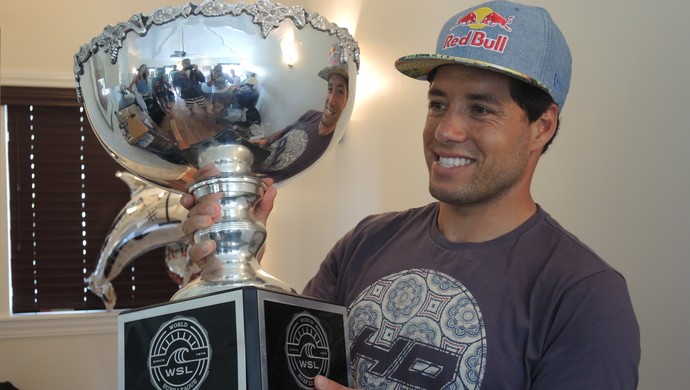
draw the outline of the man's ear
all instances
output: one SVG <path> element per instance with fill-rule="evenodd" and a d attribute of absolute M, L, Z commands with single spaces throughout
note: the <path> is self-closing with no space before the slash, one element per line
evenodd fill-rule
<path fill-rule="evenodd" d="M 553 102 L 542 115 L 532 125 L 532 138 L 536 149 L 541 153 L 543 148 L 554 136 L 557 130 L 558 122 L 558 106 Z"/>

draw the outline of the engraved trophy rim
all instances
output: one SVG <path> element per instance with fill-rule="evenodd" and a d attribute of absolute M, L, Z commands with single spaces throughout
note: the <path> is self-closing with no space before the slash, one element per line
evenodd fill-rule
<path fill-rule="evenodd" d="M 128 21 L 106 26 L 101 34 L 92 38 L 90 42 L 82 45 L 74 56 L 74 71 L 78 101 L 84 104 L 84 97 L 81 86 L 81 77 L 84 73 L 84 66 L 93 55 L 102 49 L 107 53 L 112 64 L 116 64 L 120 50 L 129 32 L 134 32 L 143 38 L 152 28 L 170 23 L 182 18 L 186 18 L 193 15 L 201 15 L 205 17 L 215 17 L 229 15 L 238 16 L 244 13 L 253 17 L 252 22 L 260 27 L 263 39 L 267 38 L 271 31 L 286 19 L 291 19 L 294 23 L 296 28 L 301 29 L 308 25 L 318 31 L 325 32 L 338 38 L 342 49 L 342 61 L 347 62 L 351 57 L 358 72 L 361 66 L 359 46 L 347 29 L 329 21 L 319 13 L 311 13 L 300 6 L 286 6 L 266 0 L 258 0 L 254 3 L 250 4 L 242 2 L 234 4 L 227 3 L 217 0 L 206 0 L 201 3 L 189 2 L 179 7 L 168 6 L 154 10 L 151 14 L 137 13 L 131 16 Z"/>

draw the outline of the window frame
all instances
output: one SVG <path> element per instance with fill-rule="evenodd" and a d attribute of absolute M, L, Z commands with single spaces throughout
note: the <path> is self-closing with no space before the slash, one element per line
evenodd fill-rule
<path fill-rule="evenodd" d="M 11 249 L 9 175 L 5 174 L 5 180 L 0 181 L 0 201 L 6 206 L 0 210 L 0 218 L 6 222 L 0 225 L 0 253 L 4 254 L 5 260 L 0 267 L 0 290 L 0 339 L 7 338 L 58 335 L 69 335 L 116 332 L 117 315 L 122 309 L 109 312 L 102 310 L 83 310 L 47 313 L 12 313 L 11 302 L 11 284 L 12 278 L 10 253 Z M 36 103 L 36 93 L 40 92 L 45 99 L 50 99 L 56 105 L 76 105 L 76 92 L 73 88 L 46 87 L 2 86 L 0 90 L 3 96 L 9 91 L 12 95 L 12 104 L 31 103 Z M 0 169 L 8 173 L 8 137 L 9 133 L 6 100 L 0 101 L 0 159 Z M 159 261 L 164 262 L 162 256 Z"/>
<path fill-rule="evenodd" d="M 11 275 L 10 271 L 9 200 L 9 178 L 4 174 L 4 180 L 0 180 L 0 203 L 6 206 L 0 208 L 0 219 L 5 223 L 0 223 L 0 253 L 5 261 L 0 261 L 0 339 L 19 339 L 41 337 L 79 336 L 98 334 L 117 334 L 117 317 L 119 311 L 108 312 L 104 310 L 89 312 L 38 313 L 28 314 L 11 314 L 10 295 Z M 0 159 L 0 169 L 7 172 L 7 132 L 6 115 L 4 106 L 0 106 Z"/>

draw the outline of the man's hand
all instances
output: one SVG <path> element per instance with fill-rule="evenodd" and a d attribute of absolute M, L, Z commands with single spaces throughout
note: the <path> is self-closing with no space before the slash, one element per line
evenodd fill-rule
<path fill-rule="evenodd" d="M 249 141 L 252 143 L 258 146 L 262 147 L 266 147 L 268 143 L 268 138 L 258 138 L 260 139 L 256 139 Z"/>
<path fill-rule="evenodd" d="M 328 379 L 328 378 L 319 375 L 315 377 L 314 381 L 315 389 L 318 390 L 345 390 L 350 389 Z"/>
<path fill-rule="evenodd" d="M 188 218 L 182 223 L 183 232 L 190 237 L 198 230 L 207 228 L 221 219 L 220 193 L 206 195 L 196 200 L 191 194 L 184 194 L 180 200 L 181 205 L 189 210 Z M 250 216 L 256 221 L 265 225 L 272 209 L 277 192 L 271 179 L 263 179 L 266 186 L 261 197 L 250 211 Z M 206 257 L 214 252 L 216 245 L 211 239 L 198 243 L 192 243 L 188 250 L 188 255 L 191 261 L 204 269 L 206 265 Z M 199 169 L 194 177 L 197 182 L 219 174 L 221 172 L 212 164 Z M 257 256 L 260 260 L 263 250 Z"/>
<path fill-rule="evenodd" d="M 203 197 L 195 204 L 194 197 L 190 194 L 184 194 L 180 200 L 181 205 L 189 210 L 188 218 L 182 224 L 182 228 L 185 235 L 192 237 L 196 231 L 210 227 L 215 222 L 220 221 L 221 215 L 221 209 L 219 201 L 221 194 L 211 194 Z M 189 246 L 188 251 L 189 259 L 202 268 L 205 266 L 205 257 L 213 253 L 216 246 L 214 240 L 206 240 L 199 243 L 193 243 Z"/>

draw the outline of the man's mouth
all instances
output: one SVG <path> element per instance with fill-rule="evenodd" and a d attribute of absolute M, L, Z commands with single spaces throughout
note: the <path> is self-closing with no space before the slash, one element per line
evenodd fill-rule
<path fill-rule="evenodd" d="M 438 164 L 443 167 L 449 168 L 469 165 L 475 162 L 475 160 L 467 158 L 451 157 L 443 157 L 439 156 L 438 160 Z"/>

